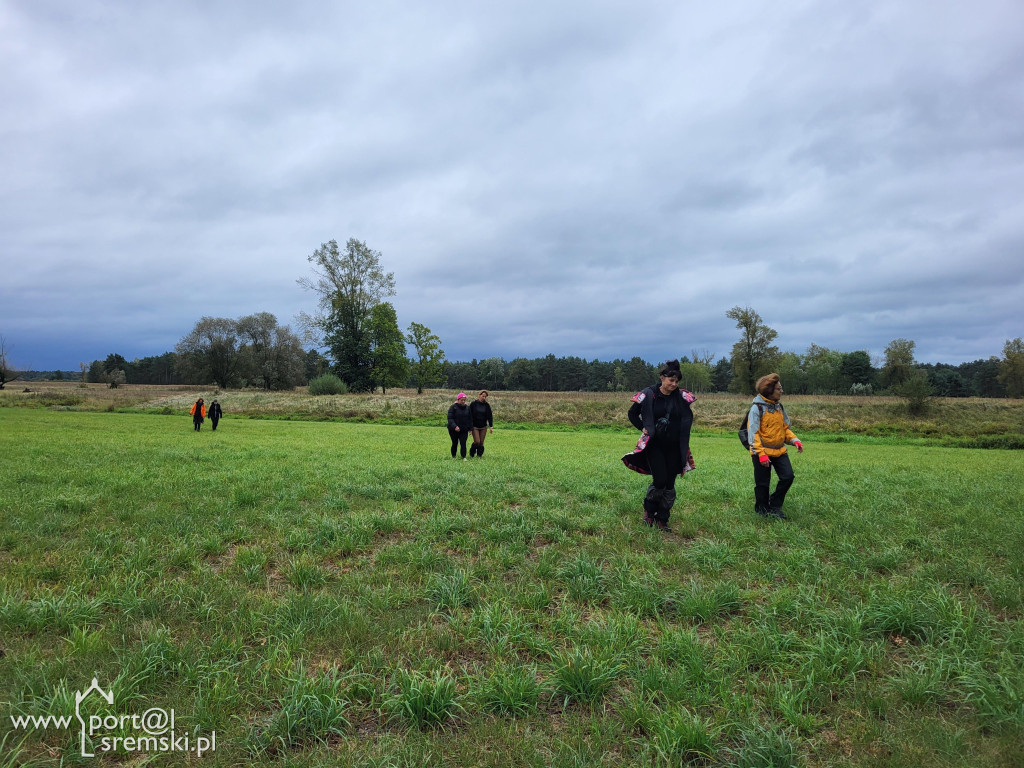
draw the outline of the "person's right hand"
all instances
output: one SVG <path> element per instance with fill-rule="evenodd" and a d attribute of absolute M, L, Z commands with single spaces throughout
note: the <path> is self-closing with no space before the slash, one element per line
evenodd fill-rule
<path fill-rule="evenodd" d="M 759 461 L 762 467 L 766 467 L 770 465 L 770 460 L 768 456 L 764 454 L 759 456 Z"/>

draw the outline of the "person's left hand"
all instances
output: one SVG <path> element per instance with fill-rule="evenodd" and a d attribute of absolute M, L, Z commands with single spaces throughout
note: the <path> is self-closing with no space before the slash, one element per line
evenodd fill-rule
<path fill-rule="evenodd" d="M 798 453 L 802 453 L 803 451 L 803 446 L 800 440 L 795 440 L 793 444 L 795 445 L 798 451 Z"/>

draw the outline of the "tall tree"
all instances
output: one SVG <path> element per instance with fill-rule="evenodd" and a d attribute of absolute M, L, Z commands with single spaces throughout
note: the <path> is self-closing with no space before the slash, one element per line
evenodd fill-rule
<path fill-rule="evenodd" d="M 817 345 L 812 343 L 803 357 L 803 369 L 806 379 L 807 392 L 815 394 L 845 394 L 849 389 L 850 384 L 846 382 L 842 372 L 843 353 Z"/>
<path fill-rule="evenodd" d="M 537 390 L 539 379 L 535 362 L 527 358 L 519 357 L 511 361 L 506 377 L 506 387 L 511 390 Z"/>
<path fill-rule="evenodd" d="M 1024 396 L 1024 340 L 1019 337 L 1012 340 L 1007 340 L 1004 346 L 1002 359 L 998 376 L 998 380 L 1005 388 L 1007 396 L 1017 398 Z"/>
<path fill-rule="evenodd" d="M 370 371 L 369 375 L 371 387 L 380 386 L 382 393 L 386 393 L 386 388 L 396 386 L 405 382 L 408 376 L 408 360 L 406 356 L 405 339 L 398 325 L 396 311 L 390 302 L 382 302 L 371 308 L 368 328 Z"/>
<path fill-rule="evenodd" d="M 340 250 L 335 239 L 323 244 L 306 259 L 313 267 L 313 278 L 300 278 L 297 283 L 318 295 L 318 311 L 315 315 L 300 314 L 302 323 L 320 342 L 328 345 L 335 363 L 335 371 L 352 390 L 361 391 L 371 387 L 369 326 L 371 309 L 395 292 L 394 274 L 382 271 L 380 252 L 372 250 L 360 240 L 348 239 L 344 252 Z"/>
<path fill-rule="evenodd" d="M 275 315 L 266 312 L 240 317 L 237 322 L 237 331 L 241 342 L 240 353 L 242 359 L 240 370 L 248 379 L 250 383 L 268 390 L 289 390 L 305 382 L 305 353 L 300 338 L 287 326 L 280 326 Z"/>
<path fill-rule="evenodd" d="M 180 340 L 175 348 L 177 354 L 176 371 L 191 383 L 201 383 L 213 381 L 223 389 L 236 382 L 240 362 L 237 325 L 236 321 L 228 318 L 203 317 L 195 326 L 192 331 Z"/>
<path fill-rule="evenodd" d="M 411 369 L 412 376 L 417 386 L 417 393 L 421 394 L 424 387 L 440 384 L 444 381 L 442 365 L 446 357 L 441 346 L 441 339 L 437 336 L 426 326 L 414 322 L 409 325 L 405 342 L 414 347 L 415 357 L 412 362 Z"/>
<path fill-rule="evenodd" d="M 480 374 L 481 389 L 496 390 L 505 388 L 505 381 L 507 373 L 507 368 L 504 359 L 499 357 L 491 357 L 480 361 L 478 367 Z"/>
<path fill-rule="evenodd" d="M 731 357 L 734 377 L 730 385 L 731 390 L 749 394 L 754 394 L 757 378 L 770 372 L 779 354 L 778 347 L 771 345 L 777 336 L 776 330 L 765 325 L 758 313 L 749 307 L 743 308 L 736 306 L 726 313 L 727 317 L 736 321 L 736 327 L 741 330 L 741 338 L 733 345 Z"/>
<path fill-rule="evenodd" d="M 914 352 L 915 341 L 899 338 L 890 342 L 884 350 L 885 361 L 879 375 L 879 380 L 882 386 L 890 389 L 899 385 L 912 378 L 915 370 Z"/>
<path fill-rule="evenodd" d="M 843 354 L 840 370 L 849 385 L 859 384 L 864 385 L 870 384 L 874 375 L 874 371 L 869 353 L 863 350 Z"/>
<path fill-rule="evenodd" d="M 627 391 L 639 391 L 651 385 L 658 380 L 657 373 L 657 369 L 638 356 L 635 356 L 623 365 L 624 382 Z"/>
<path fill-rule="evenodd" d="M 123 356 L 119 354 L 112 353 L 108 355 L 103 364 L 103 368 L 104 372 L 109 374 L 116 370 L 129 371 L 130 365 Z"/>
<path fill-rule="evenodd" d="M 0 335 L 0 389 L 3 389 L 5 385 L 20 378 L 25 374 L 24 370 L 16 367 L 10 362 L 9 355 L 9 350 L 5 338 Z"/>

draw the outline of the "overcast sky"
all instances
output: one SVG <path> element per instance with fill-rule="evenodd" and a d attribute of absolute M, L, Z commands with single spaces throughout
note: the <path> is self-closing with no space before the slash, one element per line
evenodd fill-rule
<path fill-rule="evenodd" d="M 317 301 L 295 281 L 311 274 L 306 258 L 324 241 L 357 238 L 382 254 L 383 267 L 396 274 L 398 323 L 420 322 L 439 335 L 449 359 L 556 355 L 661 360 L 699 350 L 726 357 L 739 333 L 725 314 L 733 305 L 750 306 L 776 331 L 781 349 L 803 353 L 810 344 L 880 356 L 889 340 L 913 339 L 919 361 L 957 363 L 1001 354 L 1005 340 L 1024 335 L 1024 4 L 1017 0 L 851 2 L 430 2 L 132 2 L 0 0 L 0 331 L 16 364 L 37 369 L 70 368 L 117 352 L 129 359 L 169 352 L 202 316 L 236 317 L 266 310 L 288 325 Z"/>

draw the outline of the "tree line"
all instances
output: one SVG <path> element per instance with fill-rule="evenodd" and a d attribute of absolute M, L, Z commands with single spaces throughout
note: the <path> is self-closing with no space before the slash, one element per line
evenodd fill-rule
<path fill-rule="evenodd" d="M 402 332 L 394 306 L 387 299 L 396 294 L 394 274 L 383 270 L 380 253 L 351 238 L 342 249 L 334 239 L 323 244 L 307 258 L 313 273 L 296 281 L 317 296 L 316 312 L 299 314 L 299 333 L 280 323 L 272 313 L 263 312 L 238 318 L 202 317 L 170 353 L 129 361 L 117 354 L 79 366 L 82 381 L 103 382 L 113 387 L 125 384 L 215 384 L 222 388 L 290 389 L 327 378 L 336 383 L 316 391 L 386 392 L 390 388 L 446 387 L 469 390 L 584 391 L 637 391 L 657 381 L 657 367 L 640 357 L 607 361 L 570 356 L 518 357 L 508 361 L 498 356 L 466 362 L 447 361 L 440 339 L 425 325 L 413 321 Z M 903 338 L 891 341 L 877 366 L 865 349 L 846 352 L 812 344 L 804 354 L 781 351 L 775 343 L 778 334 L 752 308 L 735 306 L 725 314 L 741 332 L 728 357 L 719 358 L 701 349 L 679 356 L 682 387 L 698 393 L 715 392 L 753 393 L 758 377 L 778 371 L 789 393 L 828 395 L 890 393 L 918 402 L 927 397 L 1024 397 L 1024 340 L 1007 340 L 1002 356 L 956 365 L 919 363 L 914 356 L 915 342 Z M 8 366 L 6 344 L 0 336 L 0 387 L 16 378 L 43 378 Z M 76 374 L 57 371 L 50 378 L 68 378 Z"/>

